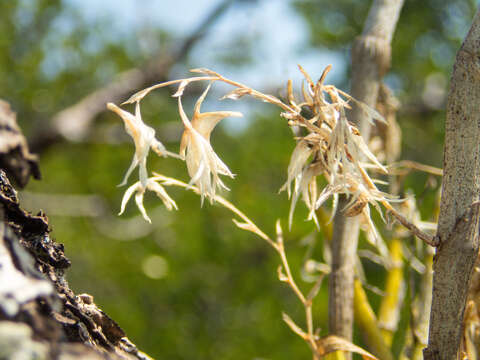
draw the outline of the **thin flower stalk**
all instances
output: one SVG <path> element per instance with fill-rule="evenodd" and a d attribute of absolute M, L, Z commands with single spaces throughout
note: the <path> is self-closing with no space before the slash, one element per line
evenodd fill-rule
<path fill-rule="evenodd" d="M 434 246 L 436 242 L 431 238 L 425 236 L 403 217 L 399 216 L 390 204 L 395 198 L 379 190 L 367 173 L 367 169 L 387 173 L 387 168 L 378 161 L 365 143 L 358 129 L 347 120 L 345 110 L 350 108 L 349 103 L 355 103 L 364 113 L 370 122 L 385 121 L 377 111 L 333 86 L 324 84 L 327 75 L 332 66 L 328 66 L 316 84 L 304 69 L 299 67 L 305 79 L 307 86 L 302 86 L 302 99 L 298 100 L 294 95 L 291 80 L 287 84 L 287 103 L 274 96 L 262 93 L 243 84 L 229 79 L 214 71 L 203 68 L 190 71 L 203 75 L 160 83 L 143 90 L 130 97 L 124 104 L 136 103 L 138 108 L 140 101 L 153 90 L 172 85 L 179 85 L 173 97 L 178 97 L 179 113 L 185 128 L 181 144 L 180 155 L 186 159 L 187 169 L 191 179 L 190 183 L 200 187 L 202 203 L 205 196 L 213 201 L 216 189 L 228 189 L 218 175 L 233 177 L 233 174 L 212 149 L 209 139 L 211 131 L 221 119 L 231 116 L 237 117 L 242 115 L 237 112 L 224 112 L 200 113 L 200 107 L 210 89 L 210 84 L 196 103 L 191 122 L 183 110 L 181 98 L 186 88 L 192 83 L 208 81 L 213 82 L 221 81 L 236 88 L 223 97 L 236 100 L 248 95 L 265 102 L 270 103 L 282 109 L 281 116 L 287 120 L 289 126 L 298 126 L 305 129 L 306 135 L 299 137 L 288 168 L 287 180 L 280 190 L 286 190 L 291 201 L 289 220 L 290 228 L 297 201 L 301 198 L 309 210 L 308 219 L 318 223 L 315 211 L 332 196 L 334 212 L 340 194 L 346 194 L 350 199 L 347 208 L 342 209 L 348 217 L 362 214 L 364 227 L 369 237 L 382 253 L 386 249 L 370 219 L 368 204 L 373 204 L 378 210 L 381 204 L 420 237 Z M 327 188 L 317 189 L 318 176 L 323 176 L 328 182 Z M 141 169 L 141 178 L 144 185 L 147 177 L 142 164 Z M 136 167 L 135 158 L 127 175 Z M 140 159 L 146 160 L 146 156 L 142 153 Z"/>
<path fill-rule="evenodd" d="M 240 229 L 252 232 L 264 239 L 268 244 L 274 248 L 279 255 L 281 260 L 281 265 L 278 271 L 280 280 L 287 283 L 294 293 L 304 306 L 307 327 L 307 331 L 302 330 L 288 315 L 284 314 L 283 319 L 295 333 L 304 339 L 312 350 L 315 359 L 320 359 L 321 350 L 323 345 L 327 340 L 323 342 L 316 334 L 313 323 L 313 317 L 312 310 L 313 300 L 318 293 L 322 283 L 323 277 L 319 277 L 316 282 L 307 295 L 304 295 L 296 283 L 292 274 L 284 248 L 283 235 L 279 220 L 276 224 L 277 241 L 274 241 L 262 231 L 242 212 L 232 204 L 219 195 L 215 195 L 214 201 L 229 209 L 243 221 L 233 220 Z M 191 190 L 200 195 L 201 191 L 198 187 L 192 186 L 176 179 L 164 176 L 160 174 L 157 174 L 149 180 L 159 183 L 164 186 L 176 186 Z M 338 351 L 359 351 L 364 354 L 368 354 L 366 351 L 358 347 L 343 339 L 340 338 L 333 343 L 336 347 Z M 329 353 L 328 358 L 332 356 L 336 359 L 343 360 L 342 352 L 335 355 Z M 329 343 L 333 339 L 328 339 Z M 375 359 L 375 357 L 369 357 Z"/>

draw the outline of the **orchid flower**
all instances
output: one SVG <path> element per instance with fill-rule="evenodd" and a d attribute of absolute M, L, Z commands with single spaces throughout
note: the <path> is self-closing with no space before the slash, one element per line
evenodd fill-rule
<path fill-rule="evenodd" d="M 125 185 L 134 169 L 139 166 L 139 181 L 128 188 L 125 193 L 122 202 L 120 215 L 124 212 L 126 204 L 132 195 L 136 193 L 135 198 L 137 205 L 146 221 L 151 222 L 147 214 L 143 205 L 143 197 L 146 189 L 153 191 L 161 198 L 168 210 L 173 208 L 177 209 L 175 202 L 170 198 L 162 186 L 148 178 L 148 174 L 146 166 L 146 161 L 150 148 L 161 156 L 170 156 L 177 157 L 179 156 L 166 150 L 162 143 L 155 138 L 155 130 L 144 123 L 141 117 L 139 102 L 136 102 L 135 116 L 112 103 L 107 103 L 107 108 L 116 113 L 121 117 L 124 122 L 126 132 L 133 138 L 135 146 L 135 153 L 132 162 L 119 186 Z"/>
<path fill-rule="evenodd" d="M 135 116 L 112 103 L 107 103 L 107 108 L 120 116 L 124 122 L 126 132 L 133 138 L 135 146 L 135 153 L 132 162 L 119 186 L 125 185 L 134 169 L 139 165 L 139 175 L 140 181 L 143 187 L 146 187 L 146 184 L 148 175 L 146 167 L 146 161 L 150 148 L 160 155 L 166 157 L 167 155 L 174 156 L 177 155 L 167 151 L 162 143 L 155 138 L 155 130 L 151 127 L 146 125 L 141 118 L 140 106 L 138 101 L 135 108 Z"/>
<path fill-rule="evenodd" d="M 123 197 L 121 205 L 121 209 L 118 215 L 122 215 L 125 210 L 126 205 L 133 194 L 135 193 L 135 200 L 138 207 L 143 217 L 147 222 L 151 223 L 151 220 L 147 214 L 143 204 L 143 197 L 146 190 L 150 190 L 155 192 L 160 199 L 161 199 L 168 210 L 172 210 L 173 208 L 178 209 L 176 204 L 174 200 L 170 198 L 166 191 L 161 185 L 156 182 L 154 178 L 148 178 L 145 185 L 142 184 L 141 181 L 137 182 L 129 187 L 126 191 Z"/>
<path fill-rule="evenodd" d="M 227 117 L 242 117 L 240 112 L 224 111 L 200 113 L 201 106 L 211 86 L 210 83 L 206 89 L 196 102 L 194 109 L 194 113 L 191 122 L 184 112 L 181 100 L 181 96 L 178 96 L 178 104 L 179 112 L 185 128 L 182 137 L 180 147 L 180 155 L 185 158 L 189 175 L 191 178 L 189 185 L 195 184 L 200 189 L 202 205 L 205 196 L 209 197 L 211 202 L 213 201 L 217 187 L 229 190 L 220 179 L 218 175 L 224 175 L 233 178 L 234 176 L 229 169 L 215 153 L 210 143 L 210 135 L 217 123 Z"/>

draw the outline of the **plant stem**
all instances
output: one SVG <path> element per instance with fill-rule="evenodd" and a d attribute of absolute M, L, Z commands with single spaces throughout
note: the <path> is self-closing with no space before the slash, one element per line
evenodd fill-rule
<path fill-rule="evenodd" d="M 354 286 L 355 299 L 354 306 L 355 319 L 361 329 L 362 337 L 369 351 L 380 359 L 385 360 L 394 360 L 389 348 L 390 344 L 387 344 L 379 327 L 377 319 L 373 310 L 371 307 L 365 292 L 359 279 L 355 279 Z"/>
<path fill-rule="evenodd" d="M 357 38 L 352 49 L 352 96 L 373 108 L 376 106 L 380 83 L 383 76 L 390 66 L 391 41 L 404 0 L 375 0 L 370 9 L 362 35 Z M 339 200 L 338 210 L 334 220 L 334 228 L 332 246 L 332 272 L 330 276 L 329 293 L 329 325 L 330 333 L 352 340 L 353 315 L 354 271 L 353 271 L 359 231 L 359 218 L 346 218 L 342 213 L 347 201 L 344 197 Z M 357 124 L 367 144 L 370 134 L 370 126 L 367 114 L 355 104 L 350 115 L 350 120 Z"/>

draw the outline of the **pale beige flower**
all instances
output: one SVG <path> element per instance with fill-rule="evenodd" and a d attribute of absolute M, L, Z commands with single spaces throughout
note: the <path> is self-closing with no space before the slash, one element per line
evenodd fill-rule
<path fill-rule="evenodd" d="M 146 165 L 146 161 L 150 148 L 158 154 L 162 156 L 173 155 L 173 156 L 177 155 L 171 153 L 166 150 L 162 143 L 155 138 L 155 130 L 151 127 L 146 125 L 141 118 L 140 105 L 138 101 L 135 108 L 135 116 L 112 103 L 107 103 L 107 108 L 120 116 L 124 122 L 126 132 L 131 136 L 134 141 L 135 147 L 135 153 L 132 162 L 119 186 L 125 185 L 134 169 L 138 166 L 140 182 L 144 188 L 147 182 L 148 175 Z"/>
<path fill-rule="evenodd" d="M 143 204 L 143 199 L 145 190 L 149 190 L 155 192 L 160 199 L 161 199 L 168 210 L 172 210 L 173 208 L 178 209 L 176 204 L 174 200 L 170 198 L 166 191 L 160 184 L 156 182 L 156 178 L 147 178 L 144 186 L 140 181 L 135 183 L 128 188 L 125 193 L 123 197 L 121 205 L 121 209 L 118 215 L 122 215 L 125 210 L 126 205 L 133 194 L 135 193 L 135 200 L 138 207 L 143 217 L 147 222 L 151 223 L 151 220 L 147 214 Z"/>
<path fill-rule="evenodd" d="M 292 154 L 288 168 L 287 180 L 280 190 L 287 190 L 291 203 L 289 218 L 289 224 L 291 227 L 293 212 L 300 196 L 309 210 L 308 219 L 317 222 L 316 211 L 332 196 L 332 217 L 336 210 L 339 194 L 346 194 L 349 198 L 349 203 L 342 210 L 346 216 L 361 216 L 369 240 L 377 246 L 383 255 L 385 247 L 378 232 L 371 221 L 369 203 L 380 211 L 379 203 L 393 201 L 393 197 L 378 190 L 365 170 L 373 169 L 386 174 L 386 169 L 370 150 L 356 127 L 348 121 L 345 110 L 350 108 L 349 102 L 355 102 L 373 120 L 382 120 L 382 115 L 333 86 L 322 84 L 329 70 L 328 66 L 316 84 L 305 71 L 300 67 L 307 84 L 306 88 L 302 85 L 303 102 L 296 99 L 293 93 L 291 81 L 287 85 L 287 95 L 290 108 L 280 114 L 288 120 L 289 125 L 302 127 L 307 134 L 297 139 L 297 144 Z M 317 176 L 323 176 L 328 183 L 321 191 L 317 191 Z"/>
<path fill-rule="evenodd" d="M 181 96 L 178 96 L 178 102 L 179 112 L 185 128 L 182 136 L 180 148 L 180 155 L 185 158 L 188 172 L 191 178 L 190 184 L 194 184 L 200 189 L 202 202 L 205 196 L 209 197 L 211 202 L 213 201 L 217 187 L 229 190 L 220 179 L 218 175 L 224 175 L 233 178 L 234 176 L 229 169 L 216 154 L 210 144 L 210 137 L 211 133 L 218 122 L 227 117 L 239 117 L 243 116 L 240 112 L 224 111 L 200 113 L 200 108 L 211 86 L 210 83 L 197 101 L 195 105 L 192 121 L 189 120 L 184 111 L 181 100 Z"/>
<path fill-rule="evenodd" d="M 289 215 L 289 228 L 291 229 L 293 219 L 293 215 L 296 204 L 300 196 L 301 195 L 304 202 L 309 210 L 308 220 L 313 220 L 318 227 L 318 221 L 315 213 L 317 197 L 317 183 L 316 176 L 322 172 L 324 166 L 320 163 L 312 163 L 309 165 L 304 167 L 301 173 L 295 178 L 295 182 Z"/>
<path fill-rule="evenodd" d="M 299 178 L 308 160 L 313 152 L 312 146 L 305 139 L 301 139 L 297 144 L 293 152 L 292 153 L 287 173 L 288 175 L 286 183 L 282 186 L 279 193 L 286 189 L 289 199 L 291 195 L 291 185 L 294 180 Z"/>

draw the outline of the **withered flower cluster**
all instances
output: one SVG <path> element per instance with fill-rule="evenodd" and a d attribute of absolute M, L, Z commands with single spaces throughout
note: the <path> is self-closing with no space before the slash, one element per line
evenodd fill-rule
<path fill-rule="evenodd" d="M 296 145 L 289 163 L 286 182 L 280 190 L 286 190 L 291 201 L 289 221 L 291 227 L 293 212 L 300 197 L 309 209 L 308 218 L 318 224 L 316 210 L 332 197 L 332 215 L 336 210 L 339 194 L 346 194 L 350 201 L 343 211 L 348 216 L 360 216 L 369 239 L 381 249 L 381 240 L 370 217 L 370 204 L 381 212 L 379 202 L 390 210 L 390 202 L 395 198 L 379 190 L 366 170 L 373 169 L 377 172 L 386 174 L 387 170 L 369 149 L 356 126 L 348 121 L 347 113 L 353 103 L 361 108 L 372 121 L 385 121 L 377 111 L 358 101 L 332 85 L 325 85 L 324 80 L 331 67 L 327 66 L 317 83 L 299 66 L 305 80 L 301 90 L 301 99 L 297 99 L 293 93 L 291 80 L 287 85 L 287 98 L 284 102 L 275 96 L 264 94 L 245 85 L 226 78 L 212 70 L 204 69 L 190 70 L 201 75 L 157 84 L 135 94 L 123 104 L 135 103 L 135 116 L 109 102 L 108 107 L 123 119 L 127 133 L 133 138 L 136 150 L 133 161 L 121 185 L 125 184 L 135 167 L 139 165 L 139 181 L 128 188 L 122 201 L 121 214 L 130 197 L 135 193 L 136 202 L 145 219 L 150 221 L 143 206 L 143 195 L 146 190 L 154 191 L 162 200 L 168 209 L 177 208 L 175 203 L 168 195 L 156 177 L 147 177 L 146 160 L 150 149 L 162 156 L 175 156 L 185 161 L 190 179 L 189 185 L 199 188 L 202 199 L 207 198 L 213 203 L 217 188 L 228 190 L 219 175 L 234 178 L 233 173 L 214 151 L 210 143 L 210 136 L 217 123 L 227 117 L 241 117 L 241 112 L 221 111 L 201 113 L 200 109 L 213 83 L 219 81 L 230 85 L 235 88 L 222 98 L 237 100 L 247 95 L 282 108 L 281 115 L 294 130 Z M 155 131 L 143 122 L 140 113 L 140 101 L 154 89 L 171 85 L 179 85 L 173 97 L 177 97 L 179 114 L 184 126 L 179 155 L 169 152 L 155 137 Z M 195 104 L 192 119 L 188 118 L 183 108 L 182 99 L 185 88 L 193 82 L 208 82 L 207 87 Z M 323 177 L 324 188 L 319 188 L 319 177 Z"/>

